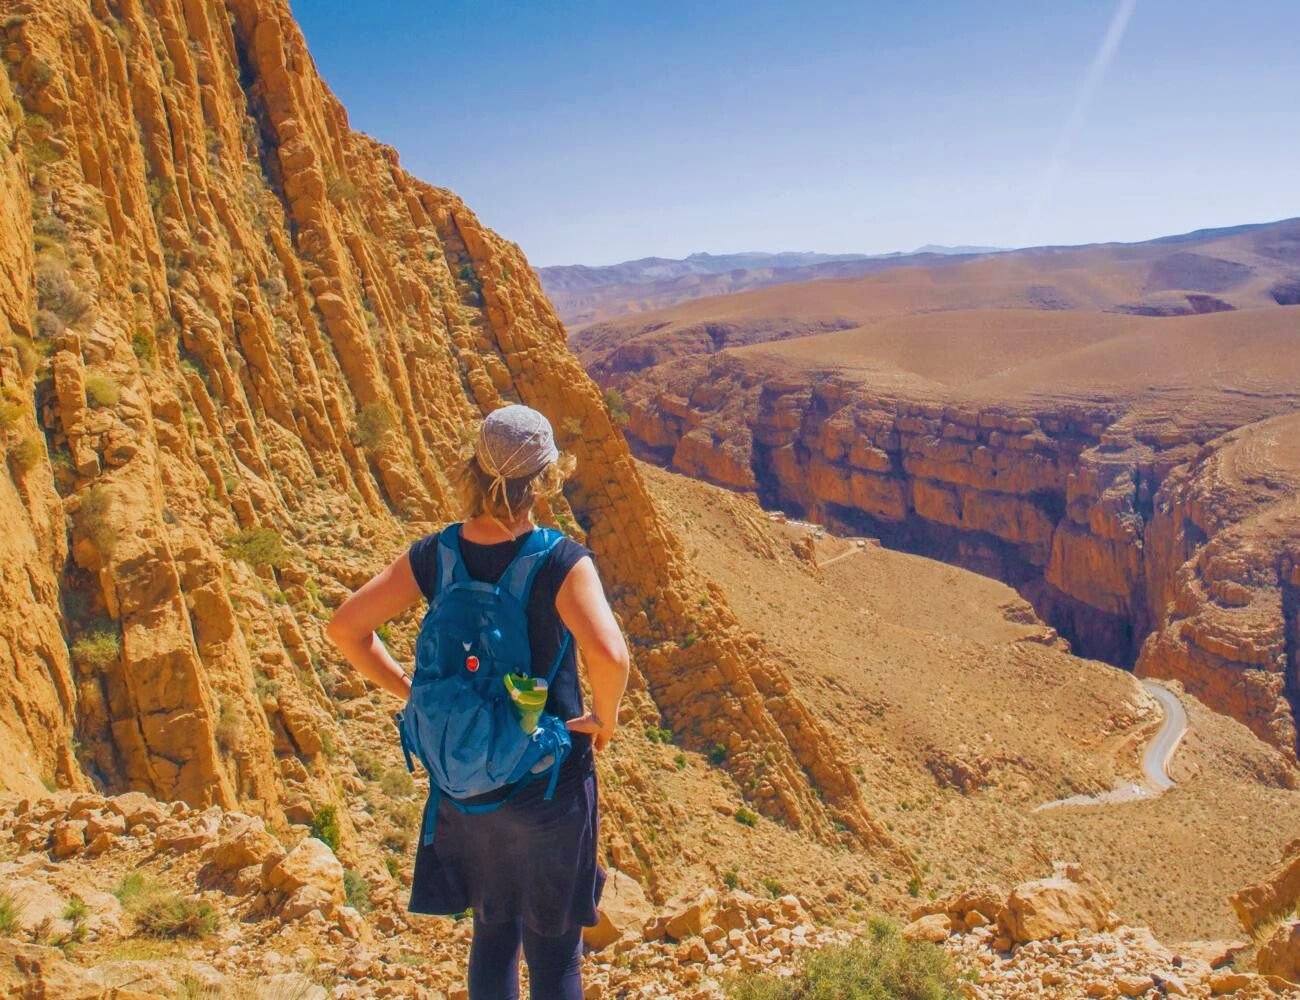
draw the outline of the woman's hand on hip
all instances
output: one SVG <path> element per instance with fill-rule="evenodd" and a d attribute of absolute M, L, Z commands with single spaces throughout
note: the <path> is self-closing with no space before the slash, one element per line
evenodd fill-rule
<path fill-rule="evenodd" d="M 569 731 L 590 734 L 593 741 L 593 746 L 596 751 L 603 751 L 613 737 L 616 729 L 616 723 L 606 724 L 592 712 L 588 712 L 581 716 L 566 721 L 566 726 Z"/>

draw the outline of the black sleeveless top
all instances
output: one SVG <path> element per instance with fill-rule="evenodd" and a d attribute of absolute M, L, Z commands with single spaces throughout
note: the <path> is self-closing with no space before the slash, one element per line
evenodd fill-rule
<path fill-rule="evenodd" d="M 555 605 L 557 593 L 574 565 L 592 553 L 584 546 L 565 536 L 557 543 L 536 575 L 527 608 L 533 675 L 545 677 L 554 664 L 563 641 L 564 627 Z M 474 580 L 496 583 L 531 532 L 527 532 L 513 540 L 492 544 L 474 543 L 461 536 L 460 551 L 466 570 Z M 574 644 L 570 641 L 551 687 L 545 710 L 563 720 L 581 716 L 585 711 L 578 679 Z M 431 600 L 440 587 L 437 548 L 440 531 L 420 539 L 411 545 L 408 556 L 414 576 L 426 600 Z M 561 770 L 560 783 L 566 783 L 593 768 L 590 734 L 571 733 L 572 749 Z"/>

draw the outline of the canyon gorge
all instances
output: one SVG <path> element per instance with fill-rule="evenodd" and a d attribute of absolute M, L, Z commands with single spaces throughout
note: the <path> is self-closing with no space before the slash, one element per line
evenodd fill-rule
<path fill-rule="evenodd" d="M 1294 754 L 1300 657 L 1296 628 L 1299 373 L 1295 348 L 1300 318 L 1258 290 L 1282 287 L 1300 264 L 1300 223 L 1288 222 L 1247 232 L 1203 235 L 1193 254 L 1182 241 L 1155 253 L 1144 244 L 1122 256 L 1084 248 L 946 265 L 942 273 L 821 282 L 705 301 L 649 316 L 584 327 L 574 345 L 597 379 L 626 396 L 627 434 L 640 454 L 660 464 L 759 497 L 765 506 L 983 572 L 1014 585 L 1081 653 L 1135 669 L 1140 675 L 1172 678 L 1272 743 Z M 1168 292 L 1140 297 L 1155 276 L 1185 288 L 1188 302 L 1212 288 L 1225 307 L 1208 315 L 1149 315 Z M 1214 279 L 1230 265 L 1240 269 L 1227 283 Z"/>

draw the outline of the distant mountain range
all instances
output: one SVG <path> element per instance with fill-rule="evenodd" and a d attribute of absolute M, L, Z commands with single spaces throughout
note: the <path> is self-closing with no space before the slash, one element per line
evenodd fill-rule
<path fill-rule="evenodd" d="M 565 265 L 540 268 L 537 273 L 562 319 L 571 327 L 668 306 L 691 299 L 734 292 L 774 284 L 831 277 L 850 277 L 905 263 L 921 263 L 939 258 L 1000 253 L 1002 248 L 979 246 L 949 246 L 928 244 L 913 251 L 882 254 L 828 254 L 812 252 L 744 252 L 728 254 L 694 253 L 682 259 L 648 257 L 605 266 Z"/>

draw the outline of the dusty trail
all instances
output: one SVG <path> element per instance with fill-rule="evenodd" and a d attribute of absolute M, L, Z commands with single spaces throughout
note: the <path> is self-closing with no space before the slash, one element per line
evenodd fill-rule
<path fill-rule="evenodd" d="M 1099 795 L 1077 795 L 1044 803 L 1035 808 L 1035 812 L 1053 808 L 1116 804 L 1154 797 L 1173 787 L 1175 783 L 1168 773 L 1168 766 L 1187 729 L 1187 715 L 1178 697 L 1170 690 L 1151 680 L 1141 680 L 1142 686 L 1161 703 L 1165 717 L 1160 728 L 1145 750 L 1142 763 L 1145 783 L 1125 783 Z"/>

